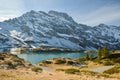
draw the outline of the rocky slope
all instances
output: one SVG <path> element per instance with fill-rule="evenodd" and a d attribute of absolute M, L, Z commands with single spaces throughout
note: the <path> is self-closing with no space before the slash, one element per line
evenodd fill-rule
<path fill-rule="evenodd" d="M 33 65 L 31 64 L 28 62 L 27 62 L 20 58 L 15 55 L 7 53 L 2 53 L 1 51 L 0 56 L 0 69 L 11 69 L 24 68 L 29 68 Z"/>
<path fill-rule="evenodd" d="M 50 11 L 47 13 L 46 13 L 42 11 L 37 12 L 32 10 L 33 11 L 28 12 L 17 18 L 11 19 L 8 20 L 0 23 L 0 44 L 1 48 L 8 47 L 32 47 L 34 48 L 41 45 L 45 45 L 50 46 L 67 48 L 78 49 L 95 49 L 99 47 L 99 46 L 103 47 L 106 43 L 108 45 L 110 49 L 120 49 L 120 26 L 110 26 L 103 24 L 101 24 L 97 26 L 91 27 L 86 25 L 80 24 L 79 24 L 72 19 L 68 14 L 60 12 L 54 11 Z"/>

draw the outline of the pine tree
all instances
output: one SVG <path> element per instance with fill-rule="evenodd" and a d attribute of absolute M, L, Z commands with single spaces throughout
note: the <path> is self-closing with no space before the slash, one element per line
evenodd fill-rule
<path fill-rule="evenodd" d="M 99 60 L 101 59 L 102 55 L 101 51 L 102 53 L 100 46 L 98 49 L 97 56 Z"/>
<path fill-rule="evenodd" d="M 109 53 L 107 45 L 105 45 L 102 49 L 102 56 L 104 57 L 108 57 L 109 55 Z"/>
<path fill-rule="evenodd" d="M 86 58 L 85 56 L 86 60 L 89 60 L 89 56 L 87 52 L 86 54 Z"/>
<path fill-rule="evenodd" d="M 104 46 L 102 49 L 101 47 L 101 53 L 103 58 L 105 55 L 104 50 Z"/>
<path fill-rule="evenodd" d="M 94 56 L 91 52 L 90 59 L 91 61 L 94 57 Z"/>
<path fill-rule="evenodd" d="M 109 53 L 107 45 L 104 46 L 104 51 L 105 57 L 108 57 L 109 55 Z"/>

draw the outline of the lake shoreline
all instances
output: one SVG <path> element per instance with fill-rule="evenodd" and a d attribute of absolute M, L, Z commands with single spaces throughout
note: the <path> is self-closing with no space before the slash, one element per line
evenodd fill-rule
<path fill-rule="evenodd" d="M 72 59 L 76 58 L 85 57 L 85 53 L 83 52 L 30 52 L 26 53 L 16 54 L 17 56 L 26 60 L 27 61 L 32 62 L 30 63 L 34 64 L 41 61 L 50 59 L 55 58 L 60 58 L 58 57 L 65 58 L 72 58 Z M 96 55 L 96 53 L 93 54 Z"/>
<path fill-rule="evenodd" d="M 50 48 L 46 47 L 48 48 L 44 47 L 45 48 L 41 47 L 43 48 L 40 47 L 36 48 L 12 48 L 10 49 L 10 53 L 16 53 L 14 52 L 19 53 L 33 52 L 82 52 L 86 50 L 75 49 L 71 49 L 63 48 L 49 47 Z"/>
<path fill-rule="evenodd" d="M 35 80 L 39 79 L 46 80 L 51 79 L 51 80 L 55 79 L 60 80 L 80 80 L 78 79 L 85 80 L 118 80 L 120 79 L 119 74 L 120 76 L 120 73 L 116 73 L 116 75 L 114 74 L 108 75 L 107 73 L 107 75 L 103 73 L 99 72 L 92 72 L 88 70 L 102 68 L 103 64 L 97 63 L 93 61 L 89 60 L 85 61 L 87 60 L 84 61 L 84 59 L 77 58 L 73 59 L 69 58 L 60 58 L 46 59 L 46 60 L 42 62 L 45 65 L 41 65 L 41 63 L 41 62 L 38 63 L 34 65 L 30 64 L 26 63 L 26 60 L 24 61 L 19 58 L 18 57 L 8 53 L 8 54 L 5 53 L 0 55 L 6 56 L 6 57 L 7 58 L 2 59 L 2 57 L 1 56 L 1 61 L 5 61 L 4 60 L 5 59 L 6 61 L 11 60 L 12 64 L 12 65 L 17 61 L 18 68 L 14 69 L 10 69 L 8 70 L 4 69 L 0 69 L 0 80 L 32 80 L 37 79 Z M 29 66 L 25 68 L 25 67 L 18 64 L 21 60 L 23 62 L 22 65 L 25 64 L 26 66 L 26 64 Z M 83 61 L 85 62 L 85 66 L 81 65 L 77 66 L 79 65 L 75 65 L 73 64 L 77 64 L 75 63 L 80 64 L 79 62 L 82 62 Z M 43 68 L 41 69 L 42 71 L 40 72 L 36 72 L 37 69 L 38 71 L 38 68 Z M 11 56 L 11 58 L 10 57 L 7 57 L 8 56 Z M 10 58 L 10 59 L 7 59 L 9 58 Z M 32 71 L 33 69 L 34 71 Z M 20 66 L 22 67 L 19 67 Z"/>

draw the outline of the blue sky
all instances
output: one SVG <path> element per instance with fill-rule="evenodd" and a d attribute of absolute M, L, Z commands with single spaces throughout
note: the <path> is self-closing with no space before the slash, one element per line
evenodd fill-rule
<path fill-rule="evenodd" d="M 11 18 L 17 17 L 21 15 L 26 12 L 31 11 L 29 10 L 42 11 L 48 12 L 49 10 L 53 10 L 57 11 L 69 13 L 68 14 L 73 17 L 73 19 L 79 23 L 84 24 L 90 25 L 93 26 L 97 25 L 101 23 L 104 23 L 110 25 L 120 25 L 120 0 L 0 0 L 0 21 L 3 21 L 8 19 Z"/>

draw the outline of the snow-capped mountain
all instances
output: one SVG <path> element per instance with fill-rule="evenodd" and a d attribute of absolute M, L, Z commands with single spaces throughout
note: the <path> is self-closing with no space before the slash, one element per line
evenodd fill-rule
<path fill-rule="evenodd" d="M 103 24 L 93 27 L 87 26 L 88 25 L 79 24 L 72 19 L 68 14 L 60 12 L 54 11 L 50 11 L 47 13 L 46 13 L 42 11 L 37 12 L 32 10 L 33 11 L 28 12 L 17 18 L 11 19 L 0 23 L 0 46 L 5 47 L 19 47 L 23 46 L 32 47 L 36 47 L 44 44 L 45 45 L 50 46 L 67 48 L 76 49 L 95 49 L 99 47 L 99 46 L 103 47 L 106 43 L 111 49 L 120 49 L 120 26 L 110 26 Z"/>

